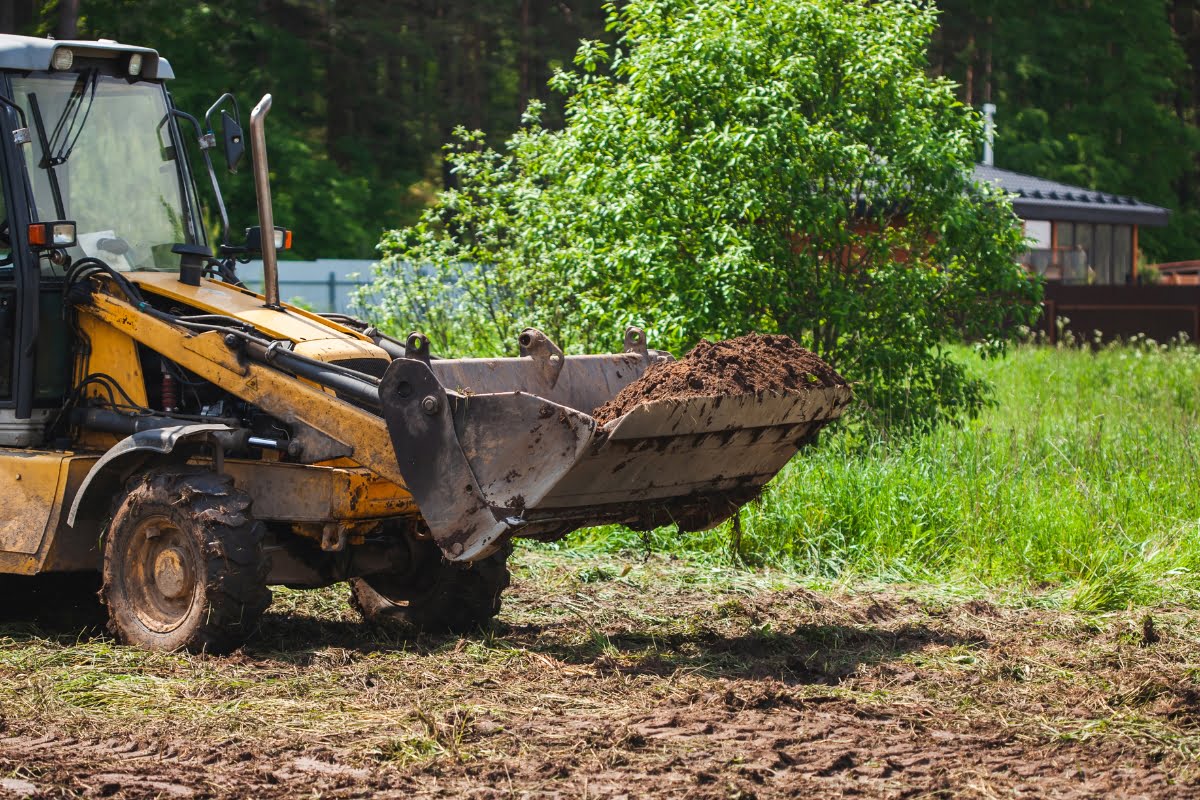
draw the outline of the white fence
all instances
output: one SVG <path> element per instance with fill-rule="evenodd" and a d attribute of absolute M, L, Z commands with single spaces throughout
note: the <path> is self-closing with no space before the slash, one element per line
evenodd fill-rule
<path fill-rule="evenodd" d="M 367 260 L 331 259 L 319 259 L 315 261 L 279 261 L 279 294 L 282 301 L 297 302 L 318 312 L 348 313 L 350 297 L 356 289 L 371 282 L 373 261 Z M 251 289 L 261 292 L 263 283 L 262 261 L 252 261 L 246 264 L 239 264 L 237 268 L 239 278 Z"/>

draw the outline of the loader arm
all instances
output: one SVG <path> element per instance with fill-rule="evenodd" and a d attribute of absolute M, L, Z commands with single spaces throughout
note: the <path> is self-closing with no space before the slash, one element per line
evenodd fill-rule
<path fill-rule="evenodd" d="M 309 463 L 346 455 L 379 475 L 401 486 L 404 482 L 386 429 L 380 417 L 282 371 L 247 360 L 240 360 L 219 332 L 192 333 L 140 311 L 122 299 L 95 292 L 90 304 L 79 307 L 80 313 L 92 316 L 233 395 L 258 406 L 295 428 L 294 435 Z"/>

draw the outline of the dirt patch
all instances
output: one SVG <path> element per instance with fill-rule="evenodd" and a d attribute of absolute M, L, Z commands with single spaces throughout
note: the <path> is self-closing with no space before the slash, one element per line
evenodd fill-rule
<path fill-rule="evenodd" d="M 765 391 L 792 390 L 846 386 L 847 382 L 832 367 L 788 337 L 781 335 L 752 334 L 716 342 L 703 340 L 681 360 L 651 365 L 640 378 L 627 386 L 612 399 L 591 413 L 601 425 L 616 419 L 640 403 L 657 400 L 677 400 L 700 396 L 752 394 Z"/>
<path fill-rule="evenodd" d="M 685 564 L 664 557 L 590 558 L 518 549 L 515 582 L 496 628 L 486 635 L 403 638 L 356 622 L 340 591 L 280 592 L 253 645 L 230 657 L 151 654 L 69 634 L 55 640 L 0 628 L 0 796 L 223 797 L 592 798 L 968 797 L 1095 797 L 1200 798 L 1200 612 L 1176 605 L 1098 615 L 1016 606 L 1003 597 L 964 599 L 920 590 L 876 586 L 867 591 L 817 590 L 779 575 Z M 1152 613 L 1157 642 L 1145 643 L 1145 617 Z"/>

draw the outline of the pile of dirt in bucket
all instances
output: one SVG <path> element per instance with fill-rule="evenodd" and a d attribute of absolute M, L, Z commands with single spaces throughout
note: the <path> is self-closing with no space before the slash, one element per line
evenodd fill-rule
<path fill-rule="evenodd" d="M 677 400 L 700 396 L 753 394 L 764 391 L 803 390 L 847 385 L 847 381 L 825 362 L 789 337 L 782 335 L 751 334 L 716 342 L 702 340 L 683 358 L 677 361 L 654 364 L 637 380 L 627 386 L 612 399 L 592 412 L 599 423 L 604 424 L 623 415 L 638 404 L 658 400 Z"/>

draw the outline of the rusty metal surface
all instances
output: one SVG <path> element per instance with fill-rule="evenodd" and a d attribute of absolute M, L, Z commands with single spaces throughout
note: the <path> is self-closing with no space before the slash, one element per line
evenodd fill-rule
<path fill-rule="evenodd" d="M 227 459 L 224 470 L 233 476 L 238 487 L 252 497 L 255 519 L 319 523 L 331 521 L 368 520 L 418 515 L 416 504 L 407 490 L 362 468 L 327 467 L 285 463 Z"/>
<path fill-rule="evenodd" d="M 459 444 L 489 506 L 502 510 L 504 516 L 521 517 L 526 509 L 537 505 L 557 486 L 584 456 L 597 425 L 590 416 L 530 394 L 506 394 L 475 396 L 457 404 L 454 419 Z"/>

